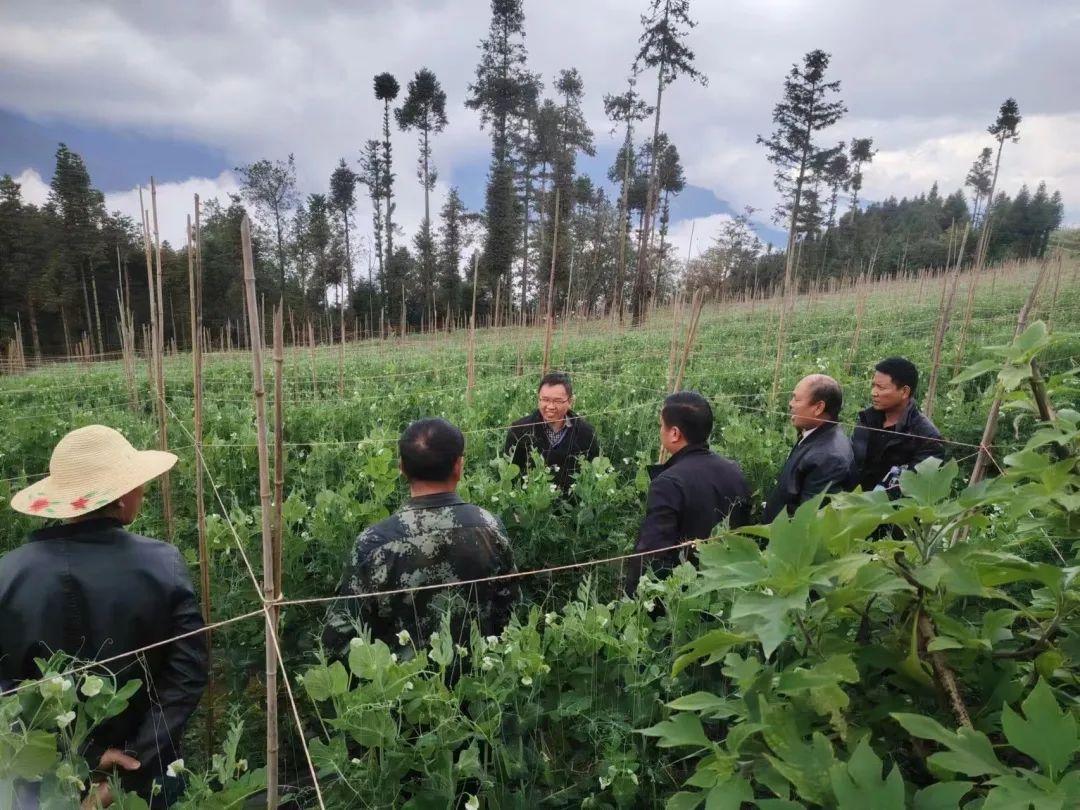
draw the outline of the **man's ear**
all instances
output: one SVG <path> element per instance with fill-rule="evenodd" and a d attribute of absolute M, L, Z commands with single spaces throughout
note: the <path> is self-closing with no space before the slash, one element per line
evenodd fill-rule
<path fill-rule="evenodd" d="M 459 479 L 463 476 L 464 460 L 464 454 L 455 461 L 453 469 L 454 476 Z"/>
<path fill-rule="evenodd" d="M 405 476 L 405 473 L 402 461 L 400 459 L 399 462 L 397 466 L 399 471 L 402 476 Z"/>

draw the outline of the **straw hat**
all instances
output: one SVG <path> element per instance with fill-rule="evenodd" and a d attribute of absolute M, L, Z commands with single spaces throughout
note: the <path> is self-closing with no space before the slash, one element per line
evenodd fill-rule
<path fill-rule="evenodd" d="M 70 432 L 61 439 L 53 450 L 50 462 L 50 475 L 15 494 L 11 500 L 12 509 L 33 516 L 53 518 L 70 518 L 99 509 L 139 486 L 165 473 L 176 463 L 178 457 L 169 452 L 150 450 L 138 451 L 115 429 L 100 425 L 90 425 Z"/>

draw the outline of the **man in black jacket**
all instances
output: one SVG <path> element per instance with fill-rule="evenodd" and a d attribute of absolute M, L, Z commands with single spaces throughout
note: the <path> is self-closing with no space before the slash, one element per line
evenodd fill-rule
<path fill-rule="evenodd" d="M 552 473 L 554 482 L 564 494 L 568 492 L 581 457 L 590 460 L 600 454 L 594 431 L 590 424 L 573 412 L 573 389 L 569 375 L 559 372 L 551 372 L 542 377 L 538 389 L 538 408 L 527 416 L 513 423 L 507 432 L 503 454 L 512 454 L 512 461 L 524 472 L 531 465 L 531 450 L 537 450 Z"/>
<path fill-rule="evenodd" d="M 104 665 L 102 669 L 114 673 L 120 685 L 137 678 L 142 684 L 123 712 L 94 728 L 84 754 L 97 780 L 116 770 L 126 790 L 136 791 L 155 808 L 166 806 L 178 790 L 180 780 L 167 774 L 168 766 L 177 759 L 185 725 L 198 704 L 207 681 L 208 663 L 202 617 L 183 557 L 176 546 L 125 531 L 140 509 L 144 485 L 174 465 L 177 456 L 160 451 L 136 451 L 118 431 L 97 424 L 75 430 L 63 437 L 52 454 L 49 476 L 14 495 L 11 507 L 28 515 L 68 520 L 33 532 L 26 543 L 0 558 L 0 682 L 6 689 L 20 681 L 42 677 L 34 661 L 60 651 L 80 659 L 101 660 L 129 653 L 187 633 L 192 635 Z M 58 672 L 60 684 L 83 691 L 85 674 L 67 678 Z M 104 781 L 94 788 L 105 807 L 112 801 Z M 151 797 L 153 781 L 164 788 L 164 793 Z"/>
<path fill-rule="evenodd" d="M 869 491 L 880 486 L 893 495 L 899 495 L 899 474 L 930 457 L 944 458 L 940 433 L 931 421 L 921 413 L 914 400 L 918 383 L 917 367 L 907 359 L 892 356 L 876 364 L 871 387 L 871 406 L 858 414 L 852 441 L 855 463 L 855 469 L 851 485 Z"/>
<path fill-rule="evenodd" d="M 803 378 L 794 389 L 789 405 L 791 422 L 800 433 L 800 438 L 791 451 L 780 473 L 776 487 L 766 503 L 763 522 L 770 523 L 782 512 L 794 513 L 798 506 L 822 492 L 835 492 L 845 487 L 850 479 L 853 467 L 853 453 L 851 442 L 837 423 L 842 407 L 842 390 L 836 380 L 824 374 L 814 374 Z"/>
<path fill-rule="evenodd" d="M 726 521 L 731 529 L 749 523 L 751 492 L 740 468 L 735 462 L 709 451 L 708 441 L 713 425 L 713 415 L 709 402 L 697 392 L 676 392 L 666 398 L 660 416 L 660 434 L 662 446 L 671 455 L 666 463 L 648 468 L 651 481 L 647 497 L 646 512 L 635 547 L 636 552 L 651 552 L 674 547 L 688 540 L 708 538 L 717 526 Z M 626 589 L 632 596 L 645 567 L 651 567 L 658 572 L 670 570 L 682 559 L 695 559 L 689 546 L 678 551 L 650 554 L 629 561 Z"/>

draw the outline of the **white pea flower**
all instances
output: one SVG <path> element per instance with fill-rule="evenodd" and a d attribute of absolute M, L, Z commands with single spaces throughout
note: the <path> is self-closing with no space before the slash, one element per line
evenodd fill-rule
<path fill-rule="evenodd" d="M 236 764 L 236 769 L 238 773 L 242 773 L 247 771 L 249 767 L 249 762 L 245 758 L 239 760 Z"/>
<path fill-rule="evenodd" d="M 352 764 L 357 765 L 361 765 L 362 763 L 360 759 L 355 757 L 350 760 Z"/>
<path fill-rule="evenodd" d="M 55 718 L 58 728 L 65 728 L 75 721 L 76 715 L 74 711 L 69 711 L 57 715 Z"/>
<path fill-rule="evenodd" d="M 100 693 L 104 685 L 104 681 L 99 676 L 88 676 L 83 682 L 80 690 L 85 697 L 95 697 Z"/>
<path fill-rule="evenodd" d="M 604 776 L 599 776 L 599 782 L 601 790 L 605 790 L 609 787 L 611 783 L 611 779 Z"/>
<path fill-rule="evenodd" d="M 360 637 L 355 637 L 350 640 L 350 647 L 355 649 L 360 647 L 364 645 L 364 640 Z"/>
<path fill-rule="evenodd" d="M 475 795 L 469 794 L 467 801 L 466 799 L 465 808 L 467 810 L 479 810 L 480 805 L 479 799 Z"/>
<path fill-rule="evenodd" d="M 456 644 L 454 649 L 457 655 L 463 658 L 468 657 L 469 652 L 467 648 L 460 644 Z"/>
<path fill-rule="evenodd" d="M 492 497 L 492 502 L 498 502 L 499 500 L 499 498 L 497 494 L 493 494 Z"/>
<path fill-rule="evenodd" d="M 490 646 L 493 646 L 498 643 L 499 639 L 497 636 L 492 635 L 485 638 L 485 642 Z"/>
<path fill-rule="evenodd" d="M 184 761 L 182 758 L 174 761 L 167 766 L 166 773 L 168 777 L 177 778 L 181 776 L 185 769 Z"/>
<path fill-rule="evenodd" d="M 545 625 L 552 625 L 556 620 L 558 616 L 556 612 L 550 612 L 545 615 Z"/>
<path fill-rule="evenodd" d="M 541 665 L 540 669 L 542 673 L 546 674 L 550 673 L 551 669 L 551 668 L 547 663 Z"/>
<path fill-rule="evenodd" d="M 488 656 L 484 656 L 482 660 L 481 667 L 484 672 L 489 671 L 494 668 L 495 663 L 494 659 Z"/>
<path fill-rule="evenodd" d="M 629 773 L 629 777 L 633 783 L 633 784 L 638 785 L 639 781 L 637 774 L 631 771 Z"/>
<path fill-rule="evenodd" d="M 531 676 L 526 675 L 521 678 L 521 684 L 527 687 L 533 685 L 533 680 Z"/>
<path fill-rule="evenodd" d="M 392 662 L 396 664 L 398 661 L 398 657 L 396 653 L 392 653 L 390 657 Z"/>
<path fill-rule="evenodd" d="M 55 674 L 50 677 L 48 677 L 39 684 L 39 692 L 44 699 L 58 698 L 65 692 L 72 688 L 72 683 L 70 679 Z"/>
<path fill-rule="evenodd" d="M 410 680 L 404 684 L 404 691 L 410 691 L 414 689 L 414 685 L 412 681 Z"/>
<path fill-rule="evenodd" d="M 600 622 L 600 626 L 602 627 L 606 627 L 606 626 L 609 622 L 608 618 L 606 617 L 601 617 Z"/>
<path fill-rule="evenodd" d="M 433 631 L 430 635 L 429 639 L 431 644 L 437 643 L 440 639 L 440 635 L 438 631 Z"/>
<path fill-rule="evenodd" d="M 404 645 L 408 644 L 411 640 L 411 634 L 406 630 L 402 630 L 397 634 L 397 638 L 399 645 Z"/>
<path fill-rule="evenodd" d="M 655 604 L 654 600 L 650 599 L 644 603 L 644 607 L 647 613 L 651 613 L 655 608 Z"/>

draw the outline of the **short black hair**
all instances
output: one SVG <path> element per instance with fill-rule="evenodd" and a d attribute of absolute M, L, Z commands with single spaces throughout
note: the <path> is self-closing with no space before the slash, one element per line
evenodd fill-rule
<path fill-rule="evenodd" d="M 399 454 L 403 471 L 407 479 L 431 482 L 441 482 L 450 478 L 455 462 L 463 456 L 465 445 L 464 434 L 455 426 L 442 418 L 426 418 L 411 422 L 399 438 Z"/>
<path fill-rule="evenodd" d="M 549 372 L 542 377 L 538 386 L 537 391 L 544 386 L 562 385 L 565 389 L 568 397 L 573 397 L 573 390 L 570 376 L 564 372 Z"/>
<path fill-rule="evenodd" d="M 915 397 L 918 384 L 918 371 L 916 366 L 910 361 L 902 357 L 889 357 L 876 364 L 875 371 L 882 373 L 890 377 L 897 387 L 909 386 L 911 393 L 911 398 Z"/>
<path fill-rule="evenodd" d="M 706 398 L 699 393 L 692 391 L 680 391 L 666 397 L 660 416 L 667 427 L 678 427 L 690 444 L 699 444 L 707 442 L 713 428 L 713 414 L 710 404 Z"/>
<path fill-rule="evenodd" d="M 843 395 L 841 385 L 834 379 L 826 375 L 816 375 L 809 384 L 809 392 L 813 402 L 823 402 L 825 406 L 825 411 L 830 421 L 838 421 L 841 412 L 843 403 Z"/>

